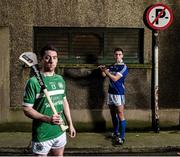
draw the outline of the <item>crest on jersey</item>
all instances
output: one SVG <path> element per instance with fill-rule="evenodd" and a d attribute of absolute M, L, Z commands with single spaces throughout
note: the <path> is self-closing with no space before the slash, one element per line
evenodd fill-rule
<path fill-rule="evenodd" d="M 35 146 L 36 151 L 38 151 L 38 152 L 43 150 L 43 145 L 39 143 L 38 142 Z"/>
<path fill-rule="evenodd" d="M 63 88 L 63 84 L 59 82 L 58 85 L 61 90 Z"/>

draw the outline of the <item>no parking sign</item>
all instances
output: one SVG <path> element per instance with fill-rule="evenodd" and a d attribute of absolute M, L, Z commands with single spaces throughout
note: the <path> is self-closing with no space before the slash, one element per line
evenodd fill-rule
<path fill-rule="evenodd" d="M 167 28 L 172 24 L 173 20 L 173 14 L 171 9 L 166 5 L 159 3 L 157 4 L 155 4 L 150 7 L 147 11 L 146 15 L 146 19 L 149 26 L 150 27 L 155 30 L 163 30 Z"/>

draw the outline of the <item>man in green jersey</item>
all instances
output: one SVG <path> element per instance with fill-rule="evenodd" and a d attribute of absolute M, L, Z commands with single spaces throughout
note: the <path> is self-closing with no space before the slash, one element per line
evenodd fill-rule
<path fill-rule="evenodd" d="M 65 146 L 67 142 L 66 137 L 66 132 L 63 132 L 59 126 L 59 125 L 63 123 L 62 119 L 66 117 L 69 127 L 70 137 L 76 137 L 76 132 L 73 125 L 68 102 L 66 96 L 65 82 L 62 77 L 62 76 L 55 74 L 55 69 L 57 65 L 58 59 L 57 54 L 57 50 L 51 45 L 45 45 L 40 52 L 41 62 L 42 66 L 41 73 L 42 77 L 49 94 L 56 109 L 59 114 L 58 115 L 54 114 L 51 109 L 47 99 L 44 94 L 35 76 L 29 79 L 26 84 L 23 101 L 23 108 L 25 115 L 32 119 L 33 119 L 32 130 L 32 150 L 34 155 L 45 156 L 50 152 L 55 156 L 63 156 Z"/>

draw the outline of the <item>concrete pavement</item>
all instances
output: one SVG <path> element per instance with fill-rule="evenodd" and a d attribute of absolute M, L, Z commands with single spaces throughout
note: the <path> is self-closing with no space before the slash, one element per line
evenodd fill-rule
<path fill-rule="evenodd" d="M 92 155 L 125 155 L 130 153 L 138 155 L 142 153 L 146 155 L 154 153 L 164 153 L 172 155 L 177 155 L 177 152 L 180 152 L 180 130 L 175 131 L 160 131 L 160 133 L 148 132 L 126 132 L 126 142 L 122 145 L 114 146 L 112 141 L 110 137 L 110 132 L 101 133 L 87 132 L 82 132 L 78 133 L 76 138 L 72 139 L 68 137 L 68 143 L 65 150 L 65 155 L 70 155 L 74 156 L 81 155 L 87 155 L 85 156 Z M 7 156 L 14 155 L 31 155 L 30 149 L 27 149 L 31 138 L 31 133 L 27 132 L 0 132 L 0 155 L 9 155 Z"/>

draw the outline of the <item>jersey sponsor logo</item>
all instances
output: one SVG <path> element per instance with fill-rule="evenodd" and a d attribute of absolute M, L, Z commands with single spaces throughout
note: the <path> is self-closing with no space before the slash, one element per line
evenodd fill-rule
<path fill-rule="evenodd" d="M 57 106 L 63 104 L 63 101 L 61 100 L 57 100 L 59 101 L 53 102 L 54 106 Z M 49 103 L 45 103 L 46 108 L 49 108 L 50 107 Z M 53 101 L 53 100 L 52 99 L 52 101 Z"/>

